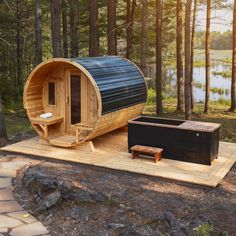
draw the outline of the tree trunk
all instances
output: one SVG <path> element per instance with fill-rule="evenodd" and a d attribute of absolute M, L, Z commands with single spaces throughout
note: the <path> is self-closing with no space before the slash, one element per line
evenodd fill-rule
<path fill-rule="evenodd" d="M 184 110 L 184 88 L 183 69 L 183 61 L 182 57 L 183 49 L 183 17 L 182 0 L 177 0 L 177 4 L 176 6 L 177 12 L 177 16 L 176 39 L 176 43 L 177 63 L 177 110 L 183 112 Z"/>
<path fill-rule="evenodd" d="M 77 7 L 76 0 L 71 0 L 70 3 L 70 26 L 71 30 L 70 34 L 71 40 L 71 56 L 74 57 L 78 57 L 78 45 L 77 28 Z"/>
<path fill-rule="evenodd" d="M 68 50 L 68 37 L 67 33 L 68 35 L 67 24 L 67 5 L 66 0 L 62 0 L 61 2 L 62 8 L 62 22 L 63 38 L 62 36 L 63 40 L 63 54 L 65 58 L 68 58 L 69 57 Z"/>
<path fill-rule="evenodd" d="M 2 103 L 1 98 L 1 93 L 0 95 L 0 140 L 3 139 L 7 140 L 5 139 L 7 139 L 7 134 L 5 125 L 3 117 Z"/>
<path fill-rule="evenodd" d="M 191 37 L 190 28 L 191 28 L 190 24 L 191 20 L 191 10 L 192 0 L 188 0 L 186 1 L 185 12 L 185 119 L 187 120 L 191 119 Z"/>
<path fill-rule="evenodd" d="M 211 8 L 211 0 L 207 0 L 207 10 L 206 27 L 206 31 L 205 48 L 205 53 L 206 79 L 205 97 L 205 106 L 204 113 L 209 114 L 210 112 L 209 99 L 210 101 L 210 26 Z"/>
<path fill-rule="evenodd" d="M 42 36 L 41 19 L 41 8 L 40 4 L 41 0 L 35 0 L 35 64 L 37 65 L 42 62 Z"/>
<path fill-rule="evenodd" d="M 162 1 L 160 0 L 156 0 L 156 112 L 157 114 L 161 114 L 162 112 Z"/>
<path fill-rule="evenodd" d="M 17 84 L 16 84 L 20 90 L 20 94 L 23 88 L 22 77 L 22 61 L 21 44 L 21 34 L 20 36 L 21 27 L 20 20 L 21 22 L 20 9 L 20 1 L 18 0 L 16 2 L 16 8 L 17 26 L 16 38 L 17 54 Z"/>
<path fill-rule="evenodd" d="M 191 43 L 191 107 L 193 110 L 194 106 L 194 89 L 193 72 L 194 55 L 194 41 L 195 35 L 196 21 L 197 5 L 197 0 L 194 0 L 194 4 L 193 17 L 192 26 Z"/>
<path fill-rule="evenodd" d="M 236 110 L 236 1 L 234 1 L 233 21 L 233 44 L 232 61 L 232 74 L 231 91 L 231 106 L 230 111 L 235 112 Z"/>
<path fill-rule="evenodd" d="M 117 55 L 117 43 L 116 26 L 116 0 L 107 0 L 107 22 L 108 26 L 107 30 L 108 46 L 108 55 Z"/>
<path fill-rule="evenodd" d="M 99 35 L 98 18 L 98 4 L 97 0 L 89 0 L 89 56 L 99 56 Z"/>
<path fill-rule="evenodd" d="M 127 21 L 126 19 L 127 26 L 126 30 L 127 38 L 126 58 L 129 59 L 130 59 L 133 49 L 133 27 L 135 14 L 136 6 L 136 0 L 132 0 L 132 4 L 131 5 L 131 0 L 127 0 Z"/>
<path fill-rule="evenodd" d="M 53 57 L 61 57 L 62 53 L 61 52 L 61 43 L 60 26 L 61 28 L 60 21 L 60 4 L 59 0 L 50 0 L 51 14 L 51 18 L 52 36 L 52 41 L 53 53 Z"/>
<path fill-rule="evenodd" d="M 142 3 L 142 21 L 141 38 L 141 47 L 140 64 L 140 68 L 144 75 L 147 76 L 147 39 L 147 27 L 148 9 L 148 0 L 143 0 Z"/>

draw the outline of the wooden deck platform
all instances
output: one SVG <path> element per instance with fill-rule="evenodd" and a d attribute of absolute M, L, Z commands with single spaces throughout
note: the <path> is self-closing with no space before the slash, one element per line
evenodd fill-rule
<path fill-rule="evenodd" d="M 164 158 L 156 164 L 151 160 L 138 158 L 134 160 L 131 159 L 131 155 L 127 151 L 127 133 L 116 131 L 94 139 L 94 143 L 95 151 L 85 151 L 88 150 L 83 148 L 73 149 L 61 148 L 39 143 L 38 138 L 34 138 L 14 144 L 2 148 L 0 150 L 25 154 L 36 155 L 42 158 L 49 158 L 97 166 L 112 169 L 159 177 L 182 181 L 203 185 L 215 187 L 218 185 L 236 161 L 236 144 L 223 142 L 220 142 L 220 150 L 218 159 L 214 160 L 211 166 L 201 165 L 167 159 Z"/>

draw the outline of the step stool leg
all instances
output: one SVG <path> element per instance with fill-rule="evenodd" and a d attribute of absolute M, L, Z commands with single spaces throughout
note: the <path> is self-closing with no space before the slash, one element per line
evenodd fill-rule
<path fill-rule="evenodd" d="M 156 163 L 161 160 L 161 156 L 162 158 L 161 153 L 156 153 L 155 156 L 155 161 Z"/>
<path fill-rule="evenodd" d="M 135 159 L 135 151 L 132 151 L 132 159 Z"/>
<path fill-rule="evenodd" d="M 134 158 L 138 157 L 138 152 L 134 151 L 132 151 L 132 159 L 136 159 Z"/>

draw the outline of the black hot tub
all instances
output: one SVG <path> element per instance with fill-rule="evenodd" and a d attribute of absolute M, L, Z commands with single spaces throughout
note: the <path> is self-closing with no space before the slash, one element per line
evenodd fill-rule
<path fill-rule="evenodd" d="M 219 141 L 219 132 L 220 124 L 192 121 L 179 120 L 175 119 L 159 118 L 140 116 L 128 122 L 128 141 L 129 151 L 132 146 L 136 145 L 140 145 L 163 148 L 163 157 L 176 160 L 184 161 L 201 164 L 210 165 L 213 160 L 218 157 Z"/>

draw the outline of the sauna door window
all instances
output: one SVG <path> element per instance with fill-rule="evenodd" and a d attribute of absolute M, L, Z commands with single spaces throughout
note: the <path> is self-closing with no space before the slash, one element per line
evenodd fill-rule
<path fill-rule="evenodd" d="M 73 124 L 80 123 L 81 121 L 81 84 L 81 80 L 80 75 L 71 75 L 70 87 L 71 97 L 71 124 Z"/>
<path fill-rule="evenodd" d="M 55 88 L 55 82 L 48 82 L 48 104 L 51 105 L 56 105 L 56 101 Z"/>

